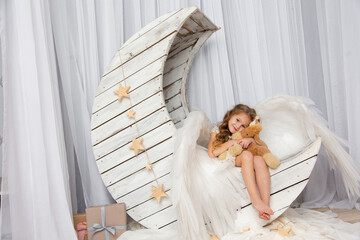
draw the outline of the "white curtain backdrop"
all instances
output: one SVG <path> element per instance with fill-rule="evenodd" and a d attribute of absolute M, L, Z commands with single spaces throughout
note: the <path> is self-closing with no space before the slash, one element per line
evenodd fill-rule
<path fill-rule="evenodd" d="M 223 114 L 236 103 L 244 103 L 253 106 L 265 98 L 280 93 L 311 98 L 322 112 L 331 130 L 350 142 L 350 153 L 360 166 L 360 127 L 356 124 L 360 116 L 359 104 L 360 74 L 360 0 L 256 0 L 252 1 L 224 0 L 96 0 L 92 1 L 78 0 L 51 1 L 47 0 L 0 0 L 0 17 L 1 71 L 4 87 L 4 133 L 2 177 L 1 222 L 1 239 L 49 239 L 76 239 L 71 220 L 72 213 L 83 212 L 86 206 L 103 205 L 113 201 L 103 184 L 94 160 L 90 135 L 91 112 L 94 95 L 102 74 L 121 45 L 142 27 L 163 14 L 188 6 L 197 6 L 217 25 L 221 27 L 206 43 L 197 55 L 190 72 L 188 87 L 189 106 L 203 109 L 214 123 L 221 121 Z M 294 204 L 309 207 L 360 208 L 359 196 L 349 200 L 338 172 L 329 168 L 325 155 L 321 155 L 318 160 L 308 186 Z"/>

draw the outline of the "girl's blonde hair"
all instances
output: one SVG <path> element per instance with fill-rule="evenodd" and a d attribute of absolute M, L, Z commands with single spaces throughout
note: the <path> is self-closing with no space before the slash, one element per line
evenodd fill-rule
<path fill-rule="evenodd" d="M 246 105 L 242 104 L 238 104 L 232 109 L 227 112 L 224 117 L 222 122 L 219 126 L 219 132 L 216 136 L 216 139 L 214 143 L 214 147 L 215 147 L 227 141 L 228 141 L 229 137 L 231 134 L 230 130 L 229 132 L 228 122 L 233 115 L 237 114 L 244 113 L 248 115 L 250 119 L 250 121 L 253 121 L 257 115 L 255 109 L 251 108 Z"/>

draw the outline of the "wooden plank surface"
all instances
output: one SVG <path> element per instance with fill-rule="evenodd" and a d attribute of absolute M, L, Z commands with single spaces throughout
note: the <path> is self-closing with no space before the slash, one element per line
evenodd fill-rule
<path fill-rule="evenodd" d="M 128 143 L 113 151 L 108 153 L 103 157 L 97 160 L 97 163 L 100 173 L 107 171 L 116 166 L 135 157 L 133 151 L 128 151 L 131 144 L 131 137 Z M 146 148 L 150 148 L 158 144 L 168 138 L 173 136 L 175 129 L 173 122 L 168 122 L 153 130 L 139 137 L 143 137 L 143 146 Z M 140 153 L 137 157 L 138 157 L 144 153 Z"/>
<path fill-rule="evenodd" d="M 148 227 L 169 229 L 177 226 L 176 214 L 171 202 L 171 181 L 170 177 L 171 163 L 173 159 L 173 135 L 177 127 L 181 126 L 188 113 L 186 94 L 186 82 L 192 62 L 197 53 L 208 37 L 218 28 L 197 9 L 192 7 L 167 14 L 149 24 L 129 39 L 114 57 L 104 75 L 97 91 L 93 109 L 92 130 L 92 141 L 97 164 L 103 180 L 112 196 L 119 202 L 126 202 L 128 214 L 141 224 Z M 310 155 L 310 150 L 295 157 L 303 161 L 295 164 L 290 161 L 282 163 L 278 169 L 271 171 L 272 179 L 272 199 L 281 199 L 287 196 L 294 196 L 308 180 L 308 172 L 303 170 L 313 168 L 317 154 Z M 164 183 L 164 190 L 169 194 L 169 198 L 163 198 L 160 204 L 154 199 L 148 198 L 152 193 L 152 185 L 157 186 Z M 132 137 L 143 137 L 143 144 L 146 149 L 135 156 L 133 151 L 129 149 Z M 117 102 L 117 95 L 113 93 L 118 87 L 119 82 L 124 86 L 130 86 L 130 99 L 124 98 Z M 277 213 L 281 211 L 288 206 L 287 201 L 273 203 Z M 126 114 L 131 109 L 136 112 L 135 119 L 129 119 Z M 145 166 L 149 162 L 153 164 L 153 171 L 147 170 Z M 251 204 L 244 211 L 252 210 Z"/>
<path fill-rule="evenodd" d="M 157 25 L 153 27 L 149 27 L 149 29 L 141 32 L 138 36 L 130 39 L 121 47 L 120 51 L 121 55 L 121 59 L 116 57 L 112 60 L 108 69 L 110 69 L 104 75 L 104 76 L 108 74 L 115 69 L 121 64 L 126 62 L 135 57 L 140 53 L 145 51 L 152 46 L 162 39 L 167 38 L 167 36 L 176 32 L 180 29 L 184 22 L 192 12 L 196 11 L 197 8 L 191 7 L 182 9 L 174 14 L 170 15 L 165 21 L 159 21 Z"/>
<path fill-rule="evenodd" d="M 144 61 L 139 61 L 138 68 L 132 67 L 137 72 L 132 72 L 127 68 L 125 76 L 129 76 L 124 79 L 121 69 L 115 71 L 108 75 L 104 79 L 106 83 L 101 86 L 103 91 L 98 95 L 95 98 L 93 109 L 93 113 L 95 113 L 101 109 L 105 107 L 117 99 L 117 95 L 113 92 L 118 89 L 120 82 L 124 86 L 131 86 L 130 92 L 151 79 L 156 77 L 162 75 L 162 71 L 163 65 L 166 59 L 166 56 L 163 56 L 158 59 L 145 66 L 143 64 L 149 63 Z"/>
<path fill-rule="evenodd" d="M 173 141 L 172 137 L 166 140 L 151 148 L 147 149 L 147 154 L 141 154 L 135 157 L 133 161 L 126 161 L 104 173 L 102 175 L 105 185 L 115 192 L 120 195 L 114 194 L 115 200 L 124 194 L 128 193 L 126 189 L 130 189 L 126 183 L 133 180 L 137 178 L 133 173 L 144 170 L 145 166 L 149 162 L 153 164 L 160 160 L 167 158 L 171 159 L 172 153 Z"/>
<path fill-rule="evenodd" d="M 99 127 L 93 130 L 92 138 L 92 142 L 94 146 L 98 144 L 108 138 L 130 127 L 134 124 L 137 123 L 147 117 L 152 118 L 154 113 L 160 109 L 165 107 L 165 104 L 163 100 L 163 94 L 160 92 L 151 96 L 138 104 L 133 106 L 131 110 L 135 112 L 135 118 L 129 118 L 127 114 L 128 112 L 124 114 L 121 114 L 99 126 Z M 167 121 L 171 119 L 166 118 Z"/>
<path fill-rule="evenodd" d="M 113 151 L 125 145 L 129 142 L 131 142 L 132 137 L 138 138 L 148 132 L 159 127 L 165 123 L 171 121 L 167 112 L 165 108 L 163 108 L 149 115 L 147 118 L 144 118 L 136 123 L 137 126 L 132 125 L 124 129 L 121 129 L 115 134 L 110 137 L 105 139 L 101 142 L 93 147 L 96 160 L 104 156 L 108 153 Z"/>
<path fill-rule="evenodd" d="M 132 74 L 140 70 L 151 63 L 162 57 L 167 55 L 168 47 L 172 40 L 175 36 L 175 32 L 166 38 L 159 42 L 155 45 L 150 48 L 146 51 L 138 55 L 134 60 L 135 61 L 124 62 L 111 72 L 103 77 L 97 89 L 96 96 L 114 85 L 119 82 L 125 77 L 126 78 Z M 118 58 L 120 63 L 120 55 Z M 123 54 L 122 52 L 119 53 Z"/>
<path fill-rule="evenodd" d="M 126 113 L 131 107 L 136 105 L 142 102 L 146 99 L 162 91 L 162 77 L 161 75 L 153 79 L 152 79 L 145 84 L 140 86 L 140 87 L 135 89 L 129 93 L 131 100 L 131 102 L 129 98 L 123 98 L 119 102 L 115 94 L 115 100 L 111 103 L 97 112 L 93 114 L 91 126 L 93 130 L 103 124 L 112 119 L 120 114 Z"/>

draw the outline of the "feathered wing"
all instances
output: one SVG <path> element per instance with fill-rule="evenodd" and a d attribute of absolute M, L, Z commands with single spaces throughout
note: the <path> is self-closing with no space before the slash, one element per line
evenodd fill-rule
<path fill-rule="evenodd" d="M 337 167 L 341 173 L 348 196 L 353 195 L 360 196 L 360 173 L 359 168 L 349 154 L 345 151 L 344 147 L 348 147 L 345 141 L 329 130 L 326 120 L 322 118 L 311 99 L 300 98 L 284 95 L 278 95 L 269 98 L 259 103 L 255 108 L 261 119 L 261 123 L 263 126 L 263 130 L 259 136 L 266 142 L 273 154 L 282 160 L 301 151 L 307 145 L 314 140 L 318 136 L 322 138 L 322 143 L 325 150 L 329 157 L 329 163 L 331 167 Z"/>
<path fill-rule="evenodd" d="M 241 182 L 241 177 L 240 170 L 234 168 L 233 163 L 227 162 L 220 162 L 219 160 L 210 158 L 207 153 L 207 149 L 199 145 L 200 143 L 207 144 L 212 126 L 210 121 L 202 111 L 194 111 L 189 114 L 182 128 L 177 130 L 175 137 L 175 142 L 174 157 L 172 171 L 172 202 L 178 213 L 178 221 L 180 228 L 180 232 L 184 235 L 184 239 L 209 239 L 209 233 L 213 233 L 220 237 L 228 232 L 233 226 L 236 215 L 236 209 L 240 208 L 241 204 L 241 198 L 245 197 L 242 193 L 244 186 Z"/>

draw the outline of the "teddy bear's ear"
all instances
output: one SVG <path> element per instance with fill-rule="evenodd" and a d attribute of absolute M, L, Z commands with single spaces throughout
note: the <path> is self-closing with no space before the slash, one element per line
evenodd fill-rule
<path fill-rule="evenodd" d="M 257 115 L 253 121 L 248 125 L 250 126 L 255 125 L 260 123 L 260 117 Z"/>

